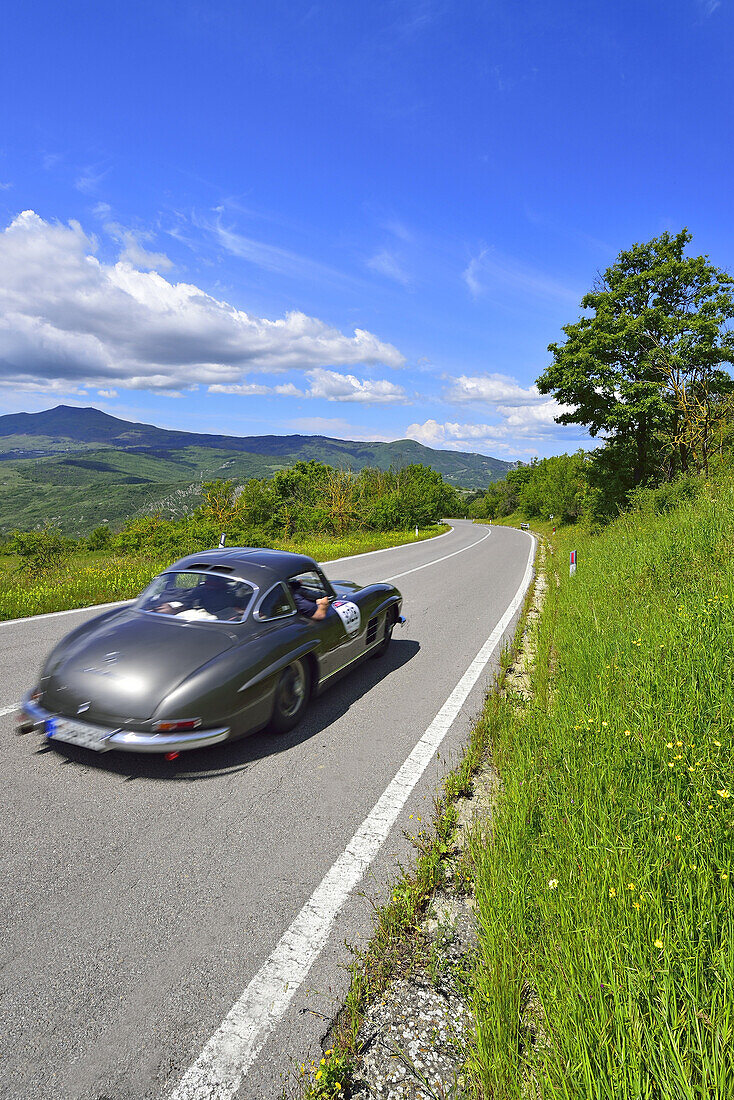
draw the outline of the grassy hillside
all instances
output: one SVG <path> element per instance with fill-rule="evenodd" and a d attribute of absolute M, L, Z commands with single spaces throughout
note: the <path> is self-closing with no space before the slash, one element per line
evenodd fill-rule
<path fill-rule="evenodd" d="M 0 532 L 37 526 L 50 519 L 68 534 L 82 534 L 103 521 L 116 526 L 134 514 L 159 506 L 165 515 L 179 516 L 181 502 L 192 499 L 202 479 L 268 477 L 297 461 L 314 459 L 336 467 L 357 471 L 369 465 L 384 469 L 418 463 L 434 467 L 451 484 L 468 488 L 483 487 L 506 472 L 511 464 L 483 455 L 434 450 L 411 440 L 377 443 L 333 439 L 319 436 L 270 436 L 232 437 L 172 431 L 121 420 L 96 410 L 60 407 L 40 413 L 0 416 Z"/>
<path fill-rule="evenodd" d="M 491 700 L 486 718 L 492 723 L 493 755 L 502 777 L 503 794 L 493 820 L 493 835 L 472 846 L 481 937 L 474 992 L 478 1043 L 473 1062 L 477 1094 L 502 1100 L 530 1095 L 578 1100 L 726 1100 L 734 1094 L 734 847 L 732 721 L 734 710 L 734 484 L 730 478 L 666 515 L 633 514 L 622 517 L 596 539 L 567 528 L 553 539 L 547 601 L 538 632 L 534 703 Z M 569 549 L 578 550 L 578 573 L 569 577 Z"/>

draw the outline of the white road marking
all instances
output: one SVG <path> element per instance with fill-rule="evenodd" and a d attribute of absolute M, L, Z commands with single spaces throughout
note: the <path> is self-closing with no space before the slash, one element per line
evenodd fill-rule
<path fill-rule="evenodd" d="M 65 610 L 23 617 L 11 620 L 5 620 L 0 622 L 0 627 L 5 627 L 22 623 L 27 623 L 49 618 L 69 615 L 87 611 L 101 611 L 111 607 L 122 606 L 131 602 L 131 600 L 124 600 L 78 608 L 69 609 Z"/>
<path fill-rule="evenodd" d="M 523 579 L 509 607 L 407 759 L 349 843 L 280 940 L 274 950 L 172 1093 L 168 1100 L 229 1100 L 234 1096 L 272 1029 L 284 1013 L 327 941 L 335 919 L 384 842 L 411 793 L 436 752 L 521 604 L 532 575 L 534 540 L 531 535 L 531 547 Z"/>
<path fill-rule="evenodd" d="M 441 562 L 475 547 L 479 545 L 491 535 L 491 530 L 481 538 L 471 544 L 449 554 L 400 573 L 383 578 L 387 581 L 392 581 Z"/>
<path fill-rule="evenodd" d="M 120 606 L 132 602 L 129 600 L 124 600 L 53 612 L 0 621 L 0 627 L 13 625 L 50 618 L 74 614 L 85 611 L 101 611 L 111 607 Z M 353 560 L 400 549 L 406 547 L 432 543 L 451 533 L 456 528 L 450 527 L 449 531 L 444 532 L 440 535 L 415 542 L 406 543 L 393 547 L 389 547 L 341 558 L 335 559 L 319 564 L 330 565 Z"/>
<path fill-rule="evenodd" d="M 339 564 L 339 563 L 397 550 L 409 547 L 414 547 L 423 544 L 432 544 L 449 534 L 457 528 L 449 525 L 449 530 L 437 536 L 433 536 L 428 539 L 423 539 L 416 542 L 411 542 L 399 544 L 393 547 L 388 547 L 361 553 L 341 558 L 333 559 L 319 564 L 328 565 Z"/>
<path fill-rule="evenodd" d="M 3 717 L 18 710 L 21 705 L 20 703 L 16 703 L 2 708 L 0 708 L 0 717 Z"/>

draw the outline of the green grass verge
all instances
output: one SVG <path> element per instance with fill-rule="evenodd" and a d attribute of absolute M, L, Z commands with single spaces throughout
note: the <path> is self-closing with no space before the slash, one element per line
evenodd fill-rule
<path fill-rule="evenodd" d="M 732 715 L 734 711 L 734 483 L 725 480 L 666 516 L 626 514 L 596 539 L 565 527 L 550 543 L 548 592 L 538 629 L 534 703 L 493 699 L 487 713 L 494 761 L 504 782 L 490 838 L 474 836 L 471 849 L 480 932 L 480 953 L 474 977 L 476 1047 L 470 1062 L 477 1096 L 499 1100 L 524 1096 L 607 1100 L 726 1100 L 734 1095 L 734 988 Z M 578 549 L 578 574 L 569 578 L 568 552 Z"/>
<path fill-rule="evenodd" d="M 25 575 L 19 559 L 0 555 L 0 621 L 132 598 L 138 594 L 155 575 L 171 563 L 176 553 L 163 557 L 152 557 L 148 554 L 113 555 L 104 551 L 94 553 L 85 551 L 72 554 L 62 565 L 40 577 L 32 578 Z M 314 536 L 293 541 L 271 540 L 272 547 L 304 554 L 325 562 L 352 555 L 424 540 L 449 530 L 446 525 L 439 524 L 420 530 L 417 538 L 413 530 L 385 532 L 357 532 L 341 537 Z"/>

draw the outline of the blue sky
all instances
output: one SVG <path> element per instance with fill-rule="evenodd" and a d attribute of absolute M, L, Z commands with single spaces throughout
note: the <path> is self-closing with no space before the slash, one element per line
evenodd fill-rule
<path fill-rule="evenodd" d="M 6 8 L 0 59 L 0 96 L 5 107 L 0 155 L 0 413 L 69 404 L 94 405 L 120 416 L 193 430 L 248 434 L 305 432 L 364 439 L 416 438 L 430 444 L 525 460 L 589 445 L 582 430 L 553 423 L 558 408 L 532 388 L 564 323 L 577 319 L 581 295 L 623 247 L 686 224 L 693 233 L 692 249 L 734 270 L 733 0 L 526 0 L 373 0 L 368 4 L 165 0 L 30 2 Z"/>

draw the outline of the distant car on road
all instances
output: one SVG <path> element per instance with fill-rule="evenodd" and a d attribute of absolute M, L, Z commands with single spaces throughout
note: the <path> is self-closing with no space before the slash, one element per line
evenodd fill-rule
<path fill-rule="evenodd" d="M 520 526 L 521 526 L 521 530 L 529 530 L 530 528 L 530 524 L 526 522 L 522 522 Z"/>
<path fill-rule="evenodd" d="M 129 752 L 176 753 L 238 738 L 268 726 L 277 734 L 291 729 L 302 718 L 310 699 L 364 659 L 386 653 L 395 624 L 403 622 L 401 593 L 384 581 L 364 587 L 348 581 L 330 582 L 312 558 L 282 551 L 235 547 L 208 551 L 182 558 L 156 577 L 133 604 L 106 611 L 73 631 L 50 653 L 37 686 L 25 699 L 19 718 L 19 732 L 40 731 L 50 742 L 67 742 L 100 752 L 115 749 Z M 308 609 L 324 598 L 329 602 L 324 618 L 308 617 Z"/>

